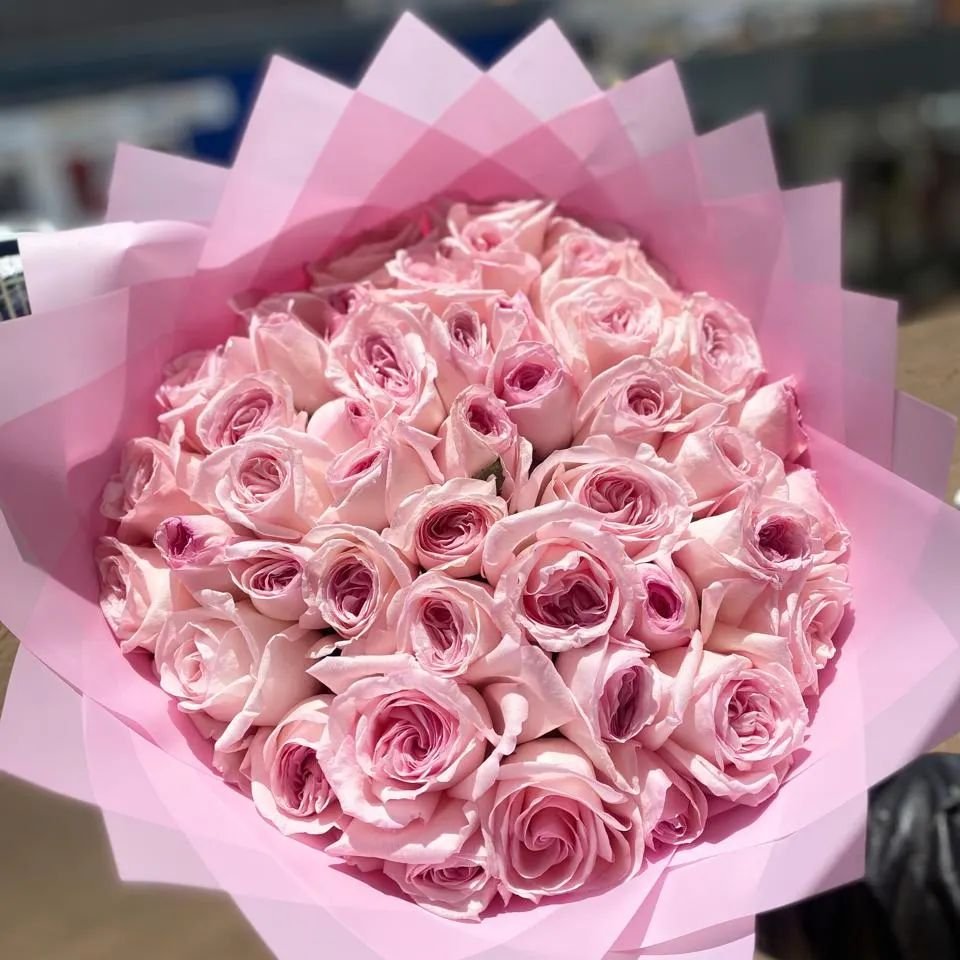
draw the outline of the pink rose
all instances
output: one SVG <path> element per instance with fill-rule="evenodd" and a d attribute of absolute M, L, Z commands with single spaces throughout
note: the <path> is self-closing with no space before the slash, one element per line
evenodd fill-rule
<path fill-rule="evenodd" d="M 383 861 L 383 872 L 394 881 L 403 893 L 420 906 L 446 919 L 459 920 L 477 920 L 497 894 L 498 884 L 493 868 L 493 858 L 483 844 L 479 831 L 475 831 L 463 844 L 460 850 L 438 863 L 425 864 Z"/>
<path fill-rule="evenodd" d="M 822 562 L 830 562 L 838 559 L 848 552 L 850 544 L 850 534 L 831 505 L 822 495 L 815 471 L 804 468 L 792 470 L 786 477 L 787 492 L 786 498 L 801 507 L 817 520 L 823 542 Z"/>
<path fill-rule="evenodd" d="M 685 312 L 689 321 L 690 341 L 690 371 L 708 386 L 731 396 L 741 397 L 750 391 L 764 371 L 758 342 L 750 321 L 728 304 L 703 294 L 694 294 L 685 301 Z"/>
<path fill-rule="evenodd" d="M 741 409 L 737 423 L 738 427 L 783 460 L 795 460 L 807 449 L 808 439 L 803 426 L 797 399 L 795 378 L 789 377 L 761 387 L 748 396 Z"/>
<path fill-rule="evenodd" d="M 634 592 L 629 559 L 618 539 L 603 531 L 596 513 L 577 504 L 557 501 L 502 520 L 490 530 L 483 554 L 483 574 L 495 587 L 494 613 L 505 634 L 522 637 L 553 653 L 581 647 L 607 636 L 625 637 L 634 618 Z"/>
<path fill-rule="evenodd" d="M 347 314 L 359 304 L 364 292 L 360 287 L 344 286 L 326 289 L 321 292 L 296 291 L 272 294 L 256 300 L 248 308 L 237 302 L 241 298 L 235 298 L 233 305 L 252 328 L 254 322 L 273 317 L 279 322 L 281 317 L 289 321 L 297 321 L 325 343 L 333 338 L 343 326 Z"/>
<path fill-rule="evenodd" d="M 502 669 L 507 656 L 512 656 L 516 646 L 505 641 L 494 620 L 492 589 L 485 583 L 454 579 L 442 573 L 432 572 L 419 576 L 395 595 L 388 610 L 389 631 L 396 637 L 396 651 L 411 654 L 423 669 L 438 676 L 474 684 Z"/>
<path fill-rule="evenodd" d="M 487 745 L 496 741 L 484 700 L 473 690 L 414 667 L 392 670 L 389 676 L 359 675 L 376 657 L 341 657 L 324 659 L 311 668 L 311 673 L 336 694 L 330 706 L 327 726 L 319 750 L 320 763 L 345 813 L 373 826 L 393 830 L 418 820 L 430 821 L 443 792 L 455 787 L 483 763 Z"/>
<path fill-rule="evenodd" d="M 212 351 L 204 350 L 194 350 L 176 357 L 165 365 L 163 373 L 164 378 L 154 397 L 162 410 L 167 411 L 181 405 L 195 395 L 201 387 L 206 370 L 205 366 Z"/>
<path fill-rule="evenodd" d="M 776 792 L 793 761 L 793 755 L 802 743 L 807 727 L 807 713 L 797 685 L 790 671 L 775 663 L 761 668 L 754 667 L 749 659 L 735 654 L 725 655 L 705 651 L 689 705 L 679 726 L 660 749 L 661 754 L 677 769 L 692 776 L 711 794 L 751 806 L 759 804 Z"/>
<path fill-rule="evenodd" d="M 490 331 L 494 347 L 499 350 L 520 341 L 546 342 L 550 340 L 549 330 L 541 318 L 535 313 L 528 297 L 521 292 L 508 296 L 504 294 L 491 298 L 488 302 Z"/>
<path fill-rule="evenodd" d="M 508 412 L 520 432 L 532 445 L 535 456 L 542 458 L 557 449 L 568 446 L 573 436 L 573 421 L 578 401 L 578 393 L 571 375 L 555 349 L 548 343 L 521 341 L 497 351 L 490 373 L 489 385 L 505 404 Z"/>
<path fill-rule="evenodd" d="M 586 388 L 579 402 L 576 417 L 576 442 L 581 443 L 595 435 L 609 435 L 628 456 L 641 444 L 646 443 L 657 449 L 665 438 L 694 431 L 721 421 L 726 415 L 726 398 L 677 368 L 650 357 L 638 356 L 626 359 L 595 377 Z"/>
<path fill-rule="evenodd" d="M 237 786 L 245 795 L 250 796 L 249 762 L 247 762 L 248 750 L 254 737 L 254 732 L 260 728 L 252 727 L 238 740 L 227 744 L 225 749 L 217 745 L 229 724 L 214 720 L 203 712 L 191 712 L 186 714 L 203 738 L 213 743 L 213 751 L 211 759 L 212 768 L 228 783 Z"/>
<path fill-rule="evenodd" d="M 435 450 L 436 461 L 444 478 L 469 477 L 481 479 L 493 476 L 498 480 L 498 492 L 509 502 L 522 482 L 526 479 L 532 460 L 532 448 L 528 440 L 520 436 L 516 425 L 510 417 L 506 404 L 487 387 L 471 386 L 458 395 L 450 407 L 449 415 L 439 429 L 439 443 Z"/>
<path fill-rule="evenodd" d="M 770 496 L 785 496 L 786 490 L 783 463 L 777 455 L 763 448 L 758 442 L 736 427 L 720 424 L 665 441 L 660 447 L 659 455 L 672 462 L 695 492 L 694 515 L 699 517 L 725 513 L 736 508 L 743 499 L 757 491 Z"/>
<path fill-rule="evenodd" d="M 496 481 L 458 478 L 435 486 L 430 486 L 408 496 L 397 508 L 390 527 L 384 531 L 384 538 L 393 545 L 411 562 L 427 570 L 435 569 L 451 576 L 465 578 L 477 576 L 480 572 L 482 551 L 487 534 L 492 526 L 507 515 L 507 505 L 496 493 Z"/>
<path fill-rule="evenodd" d="M 431 453 L 437 442 L 435 438 L 392 416 L 383 419 L 367 438 L 342 453 L 331 462 L 326 473 L 326 483 L 334 501 L 323 518 L 327 522 L 353 523 L 381 531 L 391 522 L 400 504 L 406 497 L 428 485 L 441 482 L 442 476 Z"/>
<path fill-rule="evenodd" d="M 223 601 L 215 606 L 177 612 L 168 617 L 156 642 L 155 667 L 162 689 L 180 701 L 180 709 L 186 712 L 201 712 L 226 726 L 216 745 L 222 751 L 239 742 L 253 726 L 275 726 L 294 705 L 316 692 L 316 683 L 306 673 L 315 636 L 294 625 L 284 625 L 259 613 L 247 602 L 237 603 L 223 594 Z"/>
<path fill-rule="evenodd" d="M 294 707 L 272 730 L 263 728 L 258 730 L 250 746 L 248 755 L 252 798 L 259 813 L 286 835 L 314 835 L 323 834 L 341 825 L 344 818 L 337 798 L 320 766 L 318 754 L 320 742 L 326 727 L 332 696 L 321 694 Z"/>
<path fill-rule="evenodd" d="M 396 593 L 412 581 L 412 572 L 405 560 L 377 533 L 366 528 L 344 524 L 319 524 L 303 540 L 303 546 L 313 550 L 304 567 L 303 588 L 306 610 L 300 621 L 304 626 L 333 629 L 346 640 L 355 640 L 383 626 L 388 605 Z"/>
<path fill-rule="evenodd" d="M 802 583 L 813 566 L 823 558 L 823 547 L 819 524 L 813 516 L 791 502 L 752 495 L 743 501 L 736 511 L 695 521 L 690 527 L 691 538 L 675 555 L 676 562 L 699 591 L 713 582 L 739 577 L 782 588 Z"/>
<path fill-rule="evenodd" d="M 564 281 L 556 286 L 544 306 L 545 317 L 554 342 L 580 387 L 584 389 L 593 377 L 630 357 L 645 356 L 661 359 L 675 366 L 685 360 L 687 352 L 685 320 L 676 304 L 664 300 L 644 285 L 617 277 L 604 277 L 581 280 L 577 279 Z"/>
<path fill-rule="evenodd" d="M 272 371 L 280 376 L 292 391 L 293 404 L 297 409 L 312 412 L 337 395 L 327 378 L 328 344 L 316 333 L 300 320 L 285 313 L 276 312 L 257 315 L 250 322 L 250 338 L 259 371 Z"/>
<path fill-rule="evenodd" d="M 847 569 L 839 564 L 826 567 L 821 575 L 807 580 L 801 589 L 797 601 L 797 631 L 791 635 L 794 672 L 803 691 L 818 693 L 818 674 L 836 654 L 835 635 L 852 600 L 853 590 L 846 581 Z"/>
<path fill-rule="evenodd" d="M 503 889 L 537 904 L 542 898 L 579 892 L 587 896 L 608 889 L 630 877 L 641 863 L 644 833 L 637 806 L 618 790 L 600 783 L 588 759 L 576 746 L 562 739 L 548 738 L 525 743 L 501 764 L 491 811 L 484 820 L 484 830 L 497 857 Z"/>
<path fill-rule="evenodd" d="M 697 593 L 688 577 L 671 562 L 662 559 L 651 563 L 639 563 L 634 567 L 635 597 L 635 618 L 630 635 L 652 651 L 662 651 L 687 644 L 699 623 L 699 608 Z"/>
<path fill-rule="evenodd" d="M 207 515 L 186 516 L 182 515 L 165 519 L 158 525 L 154 538 L 154 544 L 167 566 L 174 571 L 180 583 L 196 597 L 203 590 L 230 592 L 234 589 L 225 564 L 224 549 L 239 538 L 235 529 L 221 519 Z"/>
<path fill-rule="evenodd" d="M 614 443 L 607 437 L 595 437 L 587 444 L 554 452 L 535 468 L 516 496 L 515 508 L 518 512 L 558 500 L 577 503 L 597 513 L 600 528 L 616 536 L 630 557 L 640 560 L 669 554 L 685 536 L 692 514 L 689 504 L 693 496 L 679 472 L 643 447 L 633 458 L 618 457 Z"/>
<path fill-rule="evenodd" d="M 437 365 L 423 343 L 421 318 L 405 305 L 373 304 L 368 308 L 354 314 L 331 346 L 331 382 L 343 394 L 364 396 L 380 416 L 393 411 L 417 428 L 430 432 L 436 431 L 445 413 L 436 387 Z"/>
<path fill-rule="evenodd" d="M 481 384 L 486 381 L 493 356 L 493 348 L 488 327 L 475 308 L 463 303 L 452 303 L 439 317 L 432 316 L 428 333 L 428 345 L 431 353 L 438 362 L 437 388 L 447 410 L 460 392 L 472 384 Z"/>
<path fill-rule="evenodd" d="M 435 239 L 429 239 L 410 248 L 399 250 L 385 268 L 396 287 L 395 295 L 406 300 L 415 300 L 427 304 L 431 309 L 442 313 L 454 298 L 481 290 L 483 286 L 483 277 L 480 265 L 468 258 L 451 252 L 447 245 Z"/>
<path fill-rule="evenodd" d="M 119 522 L 118 538 L 123 541 L 134 543 L 151 541 L 158 524 L 164 519 L 175 514 L 201 512 L 186 490 L 200 460 L 193 455 L 181 452 L 179 448 L 149 437 L 140 437 L 126 442 L 121 455 L 119 473 L 108 481 L 103 491 L 100 510 L 104 517 Z"/>
<path fill-rule="evenodd" d="M 317 408 L 310 418 L 307 425 L 307 433 L 326 444 L 334 454 L 342 453 L 369 437 L 377 422 L 377 416 L 369 402 L 359 397 L 340 397 L 329 401 Z"/>
<path fill-rule="evenodd" d="M 266 540 L 248 540 L 234 543 L 227 548 L 224 555 L 233 584 L 247 596 L 258 611 L 277 620 L 296 621 L 306 612 L 307 606 L 303 594 L 304 568 L 314 552 L 311 548 L 300 545 Z"/>
<path fill-rule="evenodd" d="M 200 466 L 193 489 L 194 498 L 211 511 L 223 514 L 230 522 L 252 530 L 260 536 L 274 539 L 297 540 L 319 520 L 330 499 L 323 480 L 330 453 L 323 444 L 306 434 L 290 430 L 275 430 L 269 433 L 251 435 L 208 456 Z"/>
<path fill-rule="evenodd" d="M 286 427 L 303 431 L 306 417 L 296 411 L 290 386 L 276 373 L 265 371 L 246 376 L 224 387 L 207 400 L 203 410 L 196 418 L 196 436 L 203 450 L 211 452 L 236 444 L 246 436 L 273 429 Z"/>
<path fill-rule="evenodd" d="M 100 583 L 99 603 L 105 619 L 118 640 L 123 653 L 128 653 L 139 646 L 153 652 L 159 631 L 170 614 L 181 606 L 189 605 L 176 584 L 171 582 L 170 574 L 157 550 L 147 547 L 132 547 L 112 537 L 103 537 L 98 541 L 95 557 Z"/>

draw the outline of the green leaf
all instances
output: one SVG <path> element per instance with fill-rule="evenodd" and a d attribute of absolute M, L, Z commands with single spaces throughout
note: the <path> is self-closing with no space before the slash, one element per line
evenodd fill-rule
<path fill-rule="evenodd" d="M 495 479 L 497 494 L 501 493 L 504 481 L 504 470 L 501 460 L 498 458 L 488 466 L 477 472 L 472 479 L 485 480 L 492 478 Z"/>

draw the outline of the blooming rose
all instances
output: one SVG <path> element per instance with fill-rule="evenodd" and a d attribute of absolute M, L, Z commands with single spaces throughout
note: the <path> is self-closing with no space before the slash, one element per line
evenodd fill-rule
<path fill-rule="evenodd" d="M 162 410 L 166 411 L 178 406 L 193 397 L 200 388 L 206 371 L 205 366 L 212 351 L 204 350 L 193 350 L 178 356 L 166 364 L 163 371 L 163 380 L 155 395 L 156 400 Z"/>
<path fill-rule="evenodd" d="M 381 531 L 390 523 L 400 504 L 407 496 L 429 484 L 439 483 L 442 478 L 432 454 L 437 439 L 392 416 L 383 419 L 365 440 L 359 442 L 335 458 L 326 471 L 326 483 L 334 501 L 323 518 L 327 522 L 353 523 Z"/>
<path fill-rule="evenodd" d="M 657 449 L 665 438 L 691 432 L 716 423 L 726 416 L 726 398 L 679 369 L 649 357 L 635 356 L 626 359 L 595 377 L 586 388 L 579 402 L 576 417 L 576 442 L 581 443 L 595 435 L 608 435 L 626 455 L 631 455 L 640 444 L 649 444 Z"/>
<path fill-rule="evenodd" d="M 510 417 L 506 404 L 485 386 L 470 386 L 458 395 L 450 407 L 449 415 L 440 428 L 438 435 L 440 441 L 434 452 L 437 463 L 444 478 L 469 477 L 481 479 L 493 476 L 498 480 L 498 492 L 509 502 L 522 482 L 526 479 L 532 460 L 532 447 L 527 439 L 520 436 L 516 425 Z"/>
<path fill-rule="evenodd" d="M 178 580 L 195 596 L 202 590 L 232 591 L 232 584 L 225 565 L 224 549 L 239 538 L 236 531 L 231 525 L 216 517 L 205 515 L 182 515 L 167 518 L 158 525 L 154 538 L 154 544 L 167 566 L 176 573 Z"/>
<path fill-rule="evenodd" d="M 306 673 L 315 636 L 294 625 L 284 625 L 259 613 L 247 602 L 236 603 L 228 595 L 218 594 L 219 602 L 206 607 L 176 612 L 168 617 L 156 641 L 155 666 L 163 690 L 180 701 L 180 709 L 186 712 L 205 712 L 211 719 L 227 724 L 216 745 L 225 750 L 240 741 L 253 726 L 275 726 L 292 707 L 316 691 L 316 683 Z"/>
<path fill-rule="evenodd" d="M 555 502 L 501 520 L 489 532 L 483 555 L 483 572 L 488 581 L 495 584 L 494 614 L 505 634 L 523 637 L 553 653 L 584 646 L 606 636 L 625 637 L 634 618 L 634 590 L 629 560 L 619 540 L 603 530 L 596 513 L 575 503 Z"/>
<path fill-rule="evenodd" d="M 473 690 L 413 666 L 391 670 L 388 676 L 376 675 L 376 657 L 328 657 L 311 668 L 311 673 L 335 694 L 319 751 L 320 764 L 346 813 L 376 827 L 393 830 L 419 820 L 430 821 L 444 791 L 455 787 L 483 763 L 487 745 L 497 741 L 484 700 Z"/>
<path fill-rule="evenodd" d="M 405 301 L 415 300 L 426 304 L 435 312 L 441 313 L 457 299 L 473 299 L 483 286 L 483 275 L 480 265 L 469 258 L 451 252 L 447 245 L 433 239 L 428 239 L 413 247 L 397 251 L 395 256 L 384 268 L 395 284 L 394 296 Z"/>
<path fill-rule="evenodd" d="M 705 651 L 695 682 L 691 701 L 680 724 L 659 751 L 676 768 L 691 775 L 711 794 L 751 806 L 759 804 L 776 792 L 793 761 L 793 754 L 802 743 L 807 727 L 807 711 L 791 671 L 775 663 L 760 668 L 754 667 L 748 658 L 734 654 L 726 655 Z"/>
<path fill-rule="evenodd" d="M 359 397 L 339 397 L 325 403 L 315 410 L 307 424 L 307 433 L 326 444 L 334 454 L 339 454 L 368 438 L 377 422 L 377 416 L 369 402 Z"/>
<path fill-rule="evenodd" d="M 582 390 L 594 376 L 633 356 L 650 356 L 677 365 L 685 359 L 687 351 L 687 337 L 685 321 L 676 304 L 662 299 L 644 285 L 617 277 L 604 277 L 583 280 L 576 279 L 559 282 L 544 305 L 545 316 L 554 342 Z"/>
<path fill-rule="evenodd" d="M 787 461 L 796 460 L 807 448 L 808 438 L 803 426 L 797 399 L 795 378 L 789 377 L 761 387 L 748 397 L 741 408 L 737 422 L 738 427 L 780 458 Z"/>
<path fill-rule="evenodd" d="M 709 386 L 728 395 L 741 397 L 751 389 L 764 371 L 759 346 L 750 321 L 728 304 L 701 293 L 690 296 L 684 304 L 690 338 L 690 371 L 699 379 Z"/>
<path fill-rule="evenodd" d="M 792 470 L 786 477 L 787 499 L 803 508 L 817 520 L 823 541 L 823 561 L 828 562 L 833 561 L 843 556 L 850 547 L 850 534 L 837 515 L 830 503 L 823 497 L 815 472 L 805 468 Z"/>
<path fill-rule="evenodd" d="M 247 337 L 229 337 L 225 343 L 211 350 L 189 352 L 173 359 L 164 369 L 164 380 L 157 392 L 156 399 L 164 412 L 160 417 L 160 423 L 171 428 L 174 420 L 186 420 L 193 426 L 207 399 L 224 386 L 254 372 L 256 368 L 252 345 Z M 187 430 L 188 441 L 192 442 L 194 435 Z"/>
<path fill-rule="evenodd" d="M 781 588 L 801 583 L 811 569 L 824 556 L 819 524 L 813 516 L 795 504 L 782 500 L 751 495 L 735 511 L 694 521 L 690 528 L 691 537 L 676 554 L 676 561 L 699 590 L 714 582 L 734 577 L 742 577 Z"/>
<path fill-rule="evenodd" d="M 269 433 L 251 435 L 208 456 L 200 466 L 192 492 L 196 500 L 212 512 L 221 513 L 231 522 L 253 530 L 260 536 L 279 539 L 297 540 L 318 521 L 330 499 L 323 479 L 330 453 L 322 443 L 304 433 L 290 430 L 275 430 Z"/>
<path fill-rule="evenodd" d="M 798 630 L 791 635 L 794 672 L 804 692 L 818 692 L 817 672 L 823 669 L 836 653 L 835 636 L 854 593 L 846 580 L 846 568 L 841 565 L 826 566 L 822 575 L 807 580 L 801 589 L 797 601 Z"/>
<path fill-rule="evenodd" d="M 272 371 L 280 376 L 291 389 L 294 407 L 311 412 L 336 396 L 336 392 L 327 378 L 328 344 L 302 321 L 285 313 L 277 312 L 255 315 L 250 324 L 250 335 L 258 371 Z"/>
<path fill-rule="evenodd" d="M 568 446 L 573 436 L 573 421 L 578 401 L 578 393 L 569 370 L 551 345 L 541 342 L 519 341 L 497 351 L 490 372 L 488 384 L 506 405 L 509 414 L 522 436 L 529 440 L 536 456 L 542 458 L 559 448 Z"/>
<path fill-rule="evenodd" d="M 684 537 L 692 515 L 689 504 L 693 497 L 681 474 L 669 464 L 653 455 L 648 447 L 640 448 L 634 458 L 618 457 L 614 443 L 607 437 L 595 437 L 587 444 L 553 452 L 535 469 L 516 495 L 515 510 L 522 511 L 557 500 L 576 502 L 600 515 L 600 527 L 618 538 L 630 556 L 636 559 L 647 559 L 659 554 L 668 555 Z"/>
<path fill-rule="evenodd" d="M 150 542 L 161 520 L 174 514 L 200 512 L 186 489 L 200 459 L 182 451 L 177 447 L 149 437 L 139 437 L 127 442 L 121 454 L 119 473 L 111 478 L 104 487 L 100 508 L 103 516 L 119 522 L 119 540 L 132 543 Z"/>
<path fill-rule="evenodd" d="M 138 647 L 153 651 L 160 628 L 174 610 L 185 604 L 185 599 L 175 583 L 171 582 L 170 574 L 157 550 L 149 547 L 132 547 L 112 537 L 103 537 L 98 541 L 95 557 L 100 583 L 99 603 L 105 619 L 120 643 L 121 649 L 125 654 Z"/>
<path fill-rule="evenodd" d="M 233 445 L 247 436 L 272 429 L 286 427 L 302 430 L 306 422 L 305 416 L 296 412 L 291 388 L 287 382 L 271 370 L 248 375 L 224 387 L 207 400 L 203 410 L 196 418 L 196 436 L 203 450 L 212 452 Z"/>
<path fill-rule="evenodd" d="M 312 548 L 301 545 L 265 540 L 247 540 L 234 543 L 225 550 L 224 555 L 232 581 L 249 599 L 259 612 L 279 620 L 296 621 L 306 612 L 307 606 L 303 594 L 304 567 L 313 554 Z"/>
<path fill-rule="evenodd" d="M 252 727 L 241 737 L 234 742 L 230 741 L 224 749 L 219 746 L 219 742 L 228 725 L 201 712 L 189 712 L 187 716 L 204 739 L 212 742 L 213 750 L 211 761 L 212 768 L 228 783 L 237 786 L 245 795 L 250 796 L 249 762 L 247 762 L 248 750 L 254 738 L 254 732 L 260 728 Z"/>
<path fill-rule="evenodd" d="M 361 287 L 346 286 L 326 288 L 322 293 L 299 291 L 273 294 L 257 300 L 249 308 L 243 309 L 235 300 L 234 305 L 252 328 L 255 321 L 271 317 L 297 321 L 326 343 L 334 337 L 342 327 L 349 312 L 359 306 L 364 292 Z"/>
<path fill-rule="evenodd" d="M 343 394 L 364 396 L 380 416 L 394 410 L 417 428 L 431 432 L 436 430 L 443 418 L 444 409 L 436 387 L 437 364 L 424 345 L 421 319 L 409 307 L 393 304 L 375 303 L 354 314 L 331 346 L 331 377 L 333 385 Z"/>
<path fill-rule="evenodd" d="M 481 384 L 486 381 L 494 352 L 488 327 L 476 309 L 465 303 L 451 303 L 440 316 L 434 316 L 429 320 L 428 341 L 430 352 L 438 361 L 437 387 L 444 405 L 448 409 L 461 391 L 472 384 Z"/>
<path fill-rule="evenodd" d="M 403 558 L 377 533 L 367 528 L 345 524 L 319 524 L 303 539 L 303 546 L 314 550 L 305 563 L 302 586 L 306 609 L 299 622 L 305 626 L 319 628 L 329 627 L 347 640 L 354 640 L 382 626 L 389 603 L 398 590 L 412 581 L 411 569 Z"/>
<path fill-rule="evenodd" d="M 436 569 L 454 577 L 472 577 L 479 574 L 483 547 L 487 533 L 494 524 L 507 515 L 507 505 L 496 493 L 496 481 L 457 478 L 412 494 L 398 506 L 389 528 L 384 531 L 384 538 L 393 545 L 410 561 L 425 569 Z"/>
<path fill-rule="evenodd" d="M 635 619 L 629 634 L 651 651 L 667 650 L 688 643 L 699 621 L 699 608 L 697 593 L 688 577 L 670 561 L 662 559 L 654 562 L 637 564 L 634 569 L 635 599 Z"/>
<path fill-rule="evenodd" d="M 312 835 L 323 834 L 339 826 L 344 818 L 339 803 L 320 766 L 318 756 L 319 744 L 326 726 L 332 696 L 320 695 L 298 704 L 272 730 L 261 728 L 254 737 L 248 751 L 252 799 L 260 814 L 287 835 L 305 834 Z"/>
<path fill-rule="evenodd" d="M 484 829 L 498 860 L 502 888 L 537 904 L 542 898 L 572 893 L 594 894 L 619 884 L 634 872 L 642 858 L 643 830 L 637 806 L 618 790 L 599 782 L 588 759 L 576 746 L 561 738 L 546 738 L 523 744 L 501 764 L 491 810 L 484 821 Z"/>
<path fill-rule="evenodd" d="M 757 491 L 774 496 L 783 496 L 787 493 L 783 465 L 779 457 L 764 448 L 755 440 L 736 427 L 720 424 L 668 440 L 660 446 L 659 455 L 672 462 L 693 489 L 696 495 L 695 516 L 705 516 L 731 511 L 747 496 Z"/>
<path fill-rule="evenodd" d="M 508 659 L 517 647 L 506 642 L 493 617 L 493 596 L 491 588 L 485 583 L 454 579 L 440 572 L 431 572 L 419 576 L 395 595 L 388 610 L 389 631 L 396 637 L 396 649 L 400 652 L 412 654 L 422 668 L 438 676 L 473 683 L 498 671 L 512 676 L 519 672 Z"/>

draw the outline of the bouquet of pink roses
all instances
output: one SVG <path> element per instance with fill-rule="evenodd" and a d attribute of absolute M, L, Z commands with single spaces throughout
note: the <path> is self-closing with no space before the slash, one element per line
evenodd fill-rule
<path fill-rule="evenodd" d="M 960 527 L 947 506 L 907 481 L 935 490 L 952 435 L 950 422 L 892 389 L 895 314 L 884 304 L 839 289 L 836 194 L 829 189 L 780 193 L 756 121 L 693 138 L 674 71 L 663 67 L 602 95 L 549 24 L 485 75 L 407 16 L 354 92 L 277 60 L 272 67 L 233 169 L 229 173 L 132 149 L 118 155 L 107 225 L 22 243 L 35 316 L 4 326 L 0 464 L 6 619 L 24 642 L 0 727 L 3 768 L 102 807 L 122 876 L 226 888 L 279 957 L 297 956 L 318 937 L 340 957 L 457 957 L 750 956 L 753 914 L 861 874 L 866 787 L 960 723 L 960 613 L 948 564 Z M 39 381 L 22 359 L 45 357 Z"/>

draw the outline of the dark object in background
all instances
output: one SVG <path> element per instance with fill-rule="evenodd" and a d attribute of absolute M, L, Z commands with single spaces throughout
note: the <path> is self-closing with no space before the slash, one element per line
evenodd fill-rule
<path fill-rule="evenodd" d="M 26 315 L 30 312 L 27 293 L 16 240 L 0 241 L 0 321 Z"/>
<path fill-rule="evenodd" d="M 761 948 L 774 957 L 792 960 L 952 960 L 960 956 L 960 756 L 945 754 L 925 755 L 871 791 L 867 856 L 867 875 L 864 881 L 763 916 L 759 928 Z"/>

